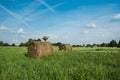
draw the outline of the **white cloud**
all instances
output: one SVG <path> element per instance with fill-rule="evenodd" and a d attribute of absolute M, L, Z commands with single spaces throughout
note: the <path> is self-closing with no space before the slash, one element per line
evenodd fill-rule
<path fill-rule="evenodd" d="M 97 27 L 96 26 L 96 24 L 94 23 L 89 23 L 91 24 L 86 24 L 86 27 L 93 28 Z"/>
<path fill-rule="evenodd" d="M 52 34 L 47 35 L 49 36 L 49 38 L 53 40 L 57 39 L 57 36 Z"/>
<path fill-rule="evenodd" d="M 13 43 L 19 43 L 21 41 L 14 39 L 16 40 L 12 40 Z"/>
<path fill-rule="evenodd" d="M 14 41 L 13 39 L 11 43 L 15 43 L 17 45 L 21 44 L 20 43 L 20 41 L 16 39 L 14 39 Z"/>
<path fill-rule="evenodd" d="M 0 30 L 4 30 L 8 29 L 8 28 L 4 26 L 0 26 Z"/>
<path fill-rule="evenodd" d="M 90 33 L 86 30 L 82 32 L 85 34 L 87 34 Z"/>
<path fill-rule="evenodd" d="M 21 28 L 16 32 L 19 34 L 24 34 L 25 33 L 23 29 Z"/>
<path fill-rule="evenodd" d="M 120 20 L 120 13 L 115 15 L 111 18 L 115 20 Z"/>
<path fill-rule="evenodd" d="M 36 38 L 40 38 L 40 36 L 36 36 Z"/>

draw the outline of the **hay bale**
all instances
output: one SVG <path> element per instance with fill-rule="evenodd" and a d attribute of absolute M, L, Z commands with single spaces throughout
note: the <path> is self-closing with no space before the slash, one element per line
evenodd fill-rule
<path fill-rule="evenodd" d="M 59 44 L 58 46 L 60 51 L 63 50 L 67 49 L 65 48 L 65 44 Z"/>
<path fill-rule="evenodd" d="M 71 51 L 72 50 L 72 46 L 69 44 L 65 44 L 66 46 L 66 50 Z"/>
<path fill-rule="evenodd" d="M 33 57 L 41 57 L 45 55 L 49 55 L 53 54 L 53 51 L 52 44 L 48 42 L 32 41 L 31 41 L 28 46 L 28 56 Z"/>
<path fill-rule="evenodd" d="M 69 44 L 61 44 L 58 46 L 60 51 L 63 50 L 71 51 L 72 50 L 72 46 Z"/>

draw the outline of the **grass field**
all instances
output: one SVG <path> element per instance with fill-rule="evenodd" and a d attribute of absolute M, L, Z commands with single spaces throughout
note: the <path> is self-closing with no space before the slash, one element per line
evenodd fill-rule
<path fill-rule="evenodd" d="M 25 55 L 27 52 L 27 48 L 13 47 L 0 47 L 0 80 L 120 80 L 120 49 L 118 48 L 74 48 L 73 51 L 67 52 L 69 51 L 58 51 L 56 47 L 54 50 L 54 53 L 56 53 L 52 56 L 47 56 L 40 58 L 35 58 L 37 59 L 26 57 Z"/>

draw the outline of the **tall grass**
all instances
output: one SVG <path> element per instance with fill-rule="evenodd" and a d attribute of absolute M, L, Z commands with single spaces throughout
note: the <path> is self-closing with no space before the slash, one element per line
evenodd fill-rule
<path fill-rule="evenodd" d="M 114 48 L 74 48 L 73 51 L 58 51 L 57 47 L 56 49 L 55 47 L 54 52 L 55 54 L 51 56 L 47 56 L 40 58 L 30 58 L 25 56 L 25 55 L 27 52 L 27 48 L 13 47 L 0 47 L 0 80 L 120 80 L 120 49 Z"/>

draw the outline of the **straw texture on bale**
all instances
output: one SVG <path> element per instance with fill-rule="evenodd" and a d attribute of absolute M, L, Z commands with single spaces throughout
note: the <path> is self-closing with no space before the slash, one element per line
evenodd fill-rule
<path fill-rule="evenodd" d="M 60 44 L 59 47 L 60 52 L 62 50 L 66 50 L 71 51 L 72 50 L 72 46 L 69 44 Z"/>
<path fill-rule="evenodd" d="M 41 57 L 47 55 L 52 55 L 53 53 L 53 51 L 52 44 L 48 42 L 32 41 L 31 41 L 28 46 L 28 56 L 33 57 Z"/>

